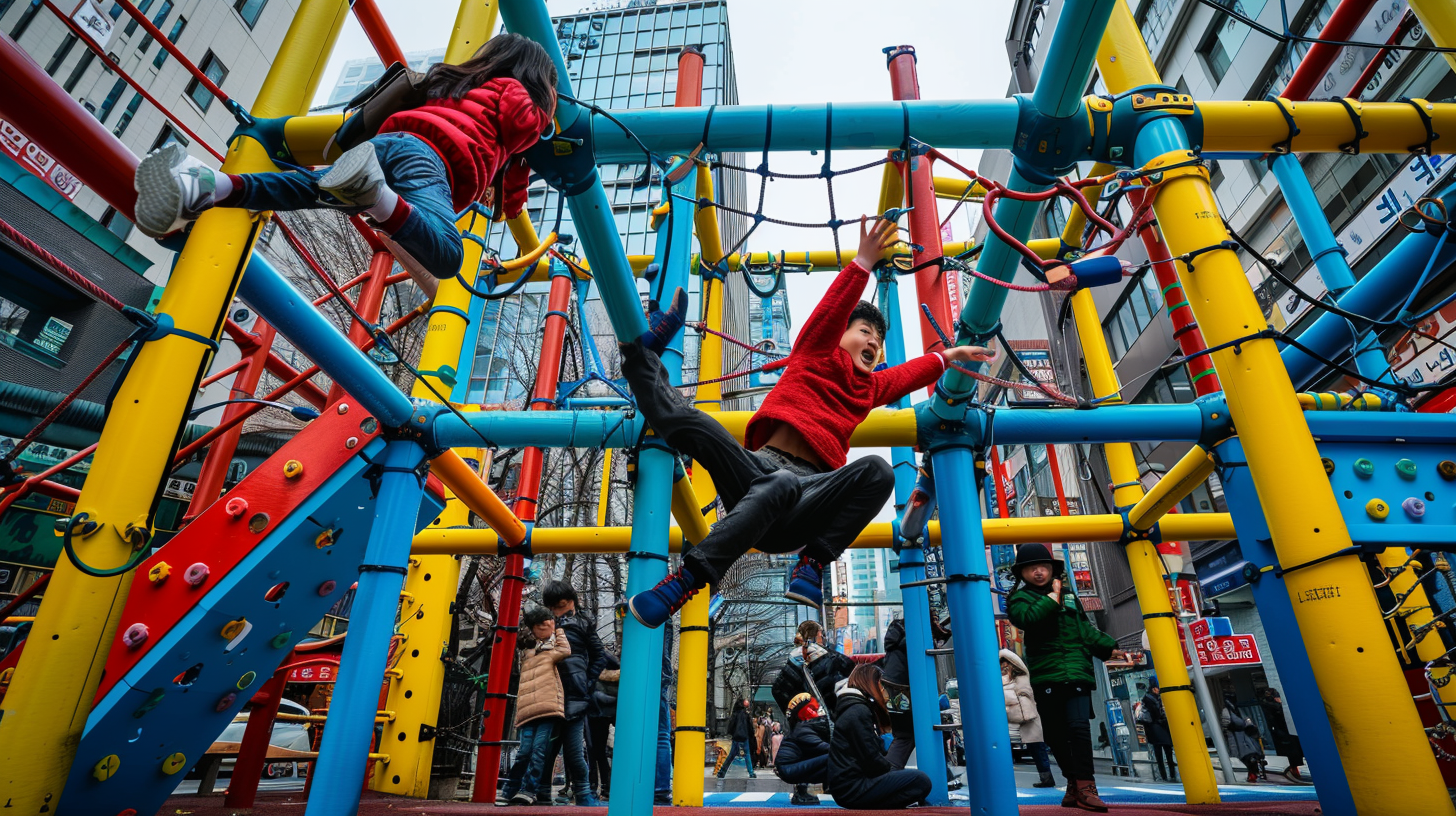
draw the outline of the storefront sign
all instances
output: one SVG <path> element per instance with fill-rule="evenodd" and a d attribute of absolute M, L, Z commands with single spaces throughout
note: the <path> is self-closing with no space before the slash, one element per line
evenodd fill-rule
<path fill-rule="evenodd" d="M 1015 350 L 1015 352 L 1036 382 L 1055 388 L 1055 375 L 1050 358 L 1050 350 L 1042 349 Z M 1051 398 L 1043 391 L 1033 386 L 1017 388 L 1015 399 L 1026 401 L 1045 401 Z M 1017 377 L 1017 381 L 1022 381 L 1024 377 Z"/>
<path fill-rule="evenodd" d="M 82 0 L 73 13 L 72 19 L 86 36 L 100 47 L 105 48 L 110 39 L 115 27 L 115 23 L 108 14 L 103 13 L 96 0 Z"/>
<path fill-rule="evenodd" d="M 338 666 L 334 664 L 326 663 L 296 667 L 289 670 L 286 682 L 291 683 L 332 683 L 337 682 Z"/>
<path fill-rule="evenodd" d="M 1387 362 L 1392 365 L 1392 373 L 1398 379 L 1411 385 L 1423 385 L 1442 382 L 1456 370 L 1456 355 L 1447 344 L 1450 333 L 1456 328 L 1456 303 L 1452 303 L 1420 322 L 1387 350 Z"/>
<path fill-rule="evenodd" d="M 1262 662 L 1254 636 L 1247 634 L 1213 637 L 1196 641 L 1200 662 L 1206 668 L 1258 665 Z"/>
<path fill-rule="evenodd" d="M 0 119 L 0 148 L 27 170 L 42 179 L 69 200 L 74 200 L 82 187 L 80 180 L 17 128 L 7 121 Z"/>

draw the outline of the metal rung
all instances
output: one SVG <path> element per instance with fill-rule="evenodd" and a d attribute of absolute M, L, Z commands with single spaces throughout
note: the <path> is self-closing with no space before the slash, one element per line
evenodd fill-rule
<path fill-rule="evenodd" d="M 933 725 L 933 730 L 940 732 L 943 732 L 960 730 L 963 727 L 957 723 L 952 723 L 950 724 L 937 724 Z"/>
<path fill-rule="evenodd" d="M 899 584 L 901 589 L 934 585 L 942 585 L 948 583 L 947 578 L 930 578 L 909 582 Z"/>
<path fill-rule="evenodd" d="M 955 652 L 954 647 L 947 647 L 943 648 L 934 648 L 925 650 L 928 656 L 951 655 Z"/>

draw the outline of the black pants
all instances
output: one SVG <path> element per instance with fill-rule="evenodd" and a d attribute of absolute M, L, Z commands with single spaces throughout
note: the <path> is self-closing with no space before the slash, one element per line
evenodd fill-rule
<path fill-rule="evenodd" d="M 1171 744 L 1149 743 L 1157 765 L 1159 775 L 1165 779 L 1171 780 L 1176 773 L 1176 766 L 1174 760 L 1173 746 Z"/>
<path fill-rule="evenodd" d="M 847 809 L 866 810 L 881 810 L 900 809 L 924 800 L 930 793 L 932 785 L 929 776 L 918 770 L 896 770 L 868 780 L 863 784 L 855 784 L 851 790 L 842 792 L 837 787 L 834 794 L 835 804 Z"/>
<path fill-rule="evenodd" d="M 591 788 L 604 796 L 609 795 L 611 780 L 611 769 L 607 746 L 608 730 L 611 725 L 611 719 L 604 717 L 588 717 L 588 759 Z"/>
<path fill-rule="evenodd" d="M 831 471 L 821 472 L 810 463 L 771 448 L 750 453 L 717 421 L 693 407 L 672 385 L 657 356 L 635 343 L 623 347 L 622 368 L 639 408 L 653 430 L 672 448 L 702 464 L 709 472 L 728 512 L 704 540 L 683 557 L 696 586 L 717 583 L 736 560 L 753 548 L 766 553 L 781 554 L 799 550 L 824 565 L 837 559 L 882 508 L 895 488 L 892 467 L 878 456 L 868 456 Z"/>
<path fill-rule="evenodd" d="M 889 715 L 892 728 L 893 739 L 888 749 L 887 759 L 895 769 L 904 769 L 915 747 L 915 739 L 913 727 L 913 719 L 912 714 L 892 711 Z M 892 684 L 884 684 L 888 687 Z"/>
<path fill-rule="evenodd" d="M 1069 780 L 1090 780 L 1094 779 L 1090 722 L 1092 715 L 1090 687 L 1082 684 L 1037 684 L 1032 688 L 1042 722 L 1045 740 L 1065 778 Z"/>

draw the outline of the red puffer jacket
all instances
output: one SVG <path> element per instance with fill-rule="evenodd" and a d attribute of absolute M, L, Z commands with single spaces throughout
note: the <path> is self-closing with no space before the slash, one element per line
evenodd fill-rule
<path fill-rule="evenodd" d="M 545 112 L 537 107 L 522 84 L 512 78 L 496 78 L 469 92 L 462 99 L 444 98 L 431 100 L 421 107 L 399 112 L 386 119 L 379 133 L 400 132 L 415 135 L 430 144 L 441 157 L 450 176 L 453 207 L 459 212 L 492 190 L 497 191 L 491 198 L 503 198 L 502 205 L 496 212 L 510 218 L 519 213 L 526 204 L 529 169 L 518 155 L 531 146 L 548 125 Z"/>

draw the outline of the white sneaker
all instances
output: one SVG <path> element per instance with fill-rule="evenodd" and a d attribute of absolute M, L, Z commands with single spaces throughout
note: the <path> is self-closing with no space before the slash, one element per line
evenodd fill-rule
<path fill-rule="evenodd" d="M 318 182 L 319 190 L 333 197 L 344 207 L 355 209 L 366 209 L 376 204 L 385 185 L 385 178 L 377 158 L 373 144 L 366 142 L 344 153 Z"/>
<path fill-rule="evenodd" d="M 136 171 L 134 185 L 138 195 L 135 210 L 138 228 L 148 237 L 161 238 L 185 226 L 215 204 L 216 171 L 188 153 L 181 144 L 171 143 L 154 151 L 141 160 Z"/>

